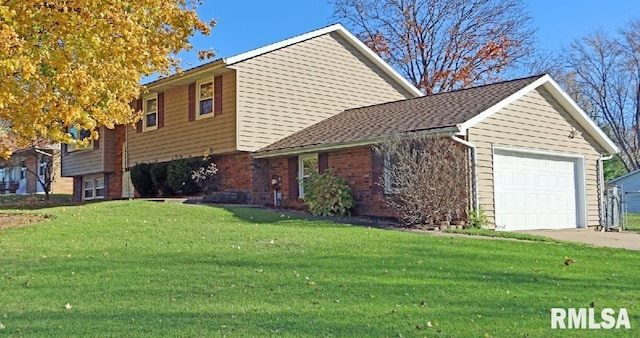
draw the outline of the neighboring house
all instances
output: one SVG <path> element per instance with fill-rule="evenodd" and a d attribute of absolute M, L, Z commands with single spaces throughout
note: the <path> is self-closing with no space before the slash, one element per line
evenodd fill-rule
<path fill-rule="evenodd" d="M 62 160 L 62 175 L 74 178 L 74 196 L 76 200 L 103 198 L 118 198 L 135 196 L 128 171 L 136 164 L 143 162 L 164 162 L 180 157 L 201 157 L 205 154 L 212 154 L 219 171 L 217 175 L 222 190 L 242 190 L 253 196 L 268 194 L 270 189 L 269 178 L 264 175 L 270 169 L 259 167 L 259 161 L 252 159 L 251 153 L 304 128 L 350 108 L 390 101 L 421 96 L 419 91 L 355 37 L 340 25 L 334 25 L 229 58 L 220 59 L 167 78 L 146 84 L 148 92 L 135 103 L 135 107 L 143 112 L 143 117 L 136 127 L 118 126 L 114 129 L 100 128 L 100 138 L 84 149 L 64 148 Z"/>
<path fill-rule="evenodd" d="M 627 174 L 611 180 L 607 183 L 610 185 L 615 185 L 620 189 L 623 196 L 623 200 L 625 203 L 626 212 L 632 213 L 636 213 L 640 214 L 640 170 L 636 170 Z"/>
<path fill-rule="evenodd" d="M 386 191 L 379 183 L 385 172 L 385 160 L 373 152 L 372 147 L 386 137 L 424 133 L 449 137 L 467 148 L 470 161 L 468 181 L 459 183 L 469 187 L 470 207 L 482 207 L 497 229 L 508 230 L 594 227 L 600 225 L 603 180 L 602 158 L 618 152 L 617 148 L 548 74 L 450 92 L 347 110 L 263 148 L 253 155 L 267 171 L 266 176 L 280 181 L 283 202 L 296 202 L 301 195 L 299 180 L 313 171 L 323 171 L 327 168 L 346 179 L 352 188 L 357 205 L 355 212 L 360 215 L 389 216 L 394 212 L 385 208 L 382 198 Z M 254 203 L 271 203 L 272 194 L 254 195 Z"/>
<path fill-rule="evenodd" d="M 72 194 L 72 179 L 61 177 L 60 153 L 60 144 L 46 146 L 25 148 L 14 151 L 9 160 L 0 160 L 0 193 L 32 194 L 37 193 L 44 193 L 44 188 L 40 181 L 46 182 L 46 175 L 50 174 L 53 179 L 51 183 L 50 192 L 60 194 Z M 50 173 L 47 173 L 49 165 L 53 165 Z"/>

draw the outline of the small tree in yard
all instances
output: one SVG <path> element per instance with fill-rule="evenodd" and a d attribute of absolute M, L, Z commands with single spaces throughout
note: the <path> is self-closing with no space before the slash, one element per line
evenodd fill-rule
<path fill-rule="evenodd" d="M 416 227 L 425 224 L 462 218 L 467 204 L 468 188 L 468 178 L 467 174 L 468 160 L 464 147 L 448 138 L 414 135 L 416 136 L 391 138 L 375 147 L 376 154 L 385 158 L 385 168 L 379 184 L 385 187 L 385 203 L 396 212 L 399 218 L 408 226 Z"/>
<path fill-rule="evenodd" d="M 49 200 L 53 182 L 56 178 L 56 172 L 54 169 L 55 164 L 60 164 L 61 153 L 59 144 L 57 145 L 50 145 L 40 140 L 39 144 L 46 144 L 44 146 L 37 145 L 33 145 L 28 149 L 15 154 L 15 158 L 12 158 L 12 162 L 19 164 L 30 159 L 37 164 L 35 168 L 28 165 L 24 166 L 27 172 L 28 172 L 36 178 L 37 182 L 36 184 L 41 187 L 44 192 L 45 200 Z"/>

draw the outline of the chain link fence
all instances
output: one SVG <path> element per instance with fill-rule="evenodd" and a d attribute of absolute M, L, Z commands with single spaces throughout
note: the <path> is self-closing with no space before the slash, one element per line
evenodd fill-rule
<path fill-rule="evenodd" d="M 640 232 L 640 191 L 623 191 L 618 185 L 605 190 L 604 199 L 605 210 L 604 211 L 604 226 L 608 228 L 637 231 Z"/>

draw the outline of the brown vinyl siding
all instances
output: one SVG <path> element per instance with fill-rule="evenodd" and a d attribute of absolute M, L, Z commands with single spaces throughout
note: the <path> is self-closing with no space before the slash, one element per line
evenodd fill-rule
<path fill-rule="evenodd" d="M 346 109 L 412 97 L 416 95 L 405 90 L 336 33 L 330 33 L 232 65 L 237 71 L 238 109 L 238 151 L 255 151 L 312 124 L 341 112 Z"/>
<path fill-rule="evenodd" d="M 128 165 L 132 166 L 141 162 L 161 162 L 170 160 L 177 157 L 201 156 L 210 149 L 216 154 L 233 152 L 236 148 L 236 127 L 235 71 L 228 71 L 222 74 L 222 114 L 207 116 L 189 122 L 189 84 L 183 85 L 169 89 L 164 92 L 164 126 L 159 129 L 137 133 L 135 128 L 129 127 L 128 134 Z M 201 77 L 201 79 L 213 78 L 214 74 Z"/>
<path fill-rule="evenodd" d="M 550 95 L 545 89 L 539 88 L 522 97 L 478 124 L 469 130 L 469 139 L 477 148 L 478 182 L 479 189 L 480 205 L 485 208 L 487 215 L 493 224 L 494 217 L 493 146 L 506 146 L 580 155 L 584 155 L 587 211 L 587 226 L 595 226 L 599 225 L 597 178 L 597 162 L 601 153 L 605 153 L 597 144 Z M 572 139 L 568 138 L 572 127 L 582 133 Z"/>
<path fill-rule="evenodd" d="M 80 150 L 66 152 L 63 152 L 61 164 L 62 170 L 62 176 L 67 177 L 78 176 L 90 173 L 102 172 L 105 170 L 104 165 L 104 159 L 105 143 L 106 135 L 110 133 L 105 127 L 101 127 L 99 133 L 101 137 L 93 142 L 99 142 L 98 149 L 94 150 L 93 146 Z"/>

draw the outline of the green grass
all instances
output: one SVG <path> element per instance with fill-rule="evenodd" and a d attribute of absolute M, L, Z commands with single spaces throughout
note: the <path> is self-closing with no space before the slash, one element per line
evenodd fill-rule
<path fill-rule="evenodd" d="M 32 210 L 46 208 L 63 205 L 73 205 L 72 196 L 68 194 L 49 194 L 49 200 L 45 200 L 45 194 L 23 195 L 9 194 L 11 195 L 0 195 L 0 210 L 13 209 L 25 209 Z"/>
<path fill-rule="evenodd" d="M 523 233 L 490 230 L 488 229 L 453 229 L 449 230 L 445 230 L 442 232 L 449 233 L 477 236 L 514 239 L 528 241 L 546 242 L 553 243 L 560 243 L 560 241 L 547 237 L 534 235 Z"/>
<path fill-rule="evenodd" d="M 626 226 L 627 226 L 626 230 L 634 231 L 636 232 L 640 232 L 640 214 L 627 213 L 625 214 L 627 223 Z"/>
<path fill-rule="evenodd" d="M 432 236 L 298 219 L 258 209 L 231 209 L 141 201 L 114 201 L 38 210 L 53 215 L 55 219 L 32 226 L 0 230 L 0 328 L 0 335 L 17 336 L 100 337 L 227 336 L 310 336 L 387 337 L 400 336 L 493 337 L 610 336 L 610 331 L 554 331 L 550 329 L 550 307 L 586 307 L 594 301 L 597 309 L 627 307 L 633 329 L 616 332 L 617 336 L 637 336 L 640 323 L 640 287 L 638 283 L 638 252 L 592 247 L 577 244 L 489 240 L 460 237 Z M 563 264 L 568 256 L 577 262 L 567 267 Z"/>

